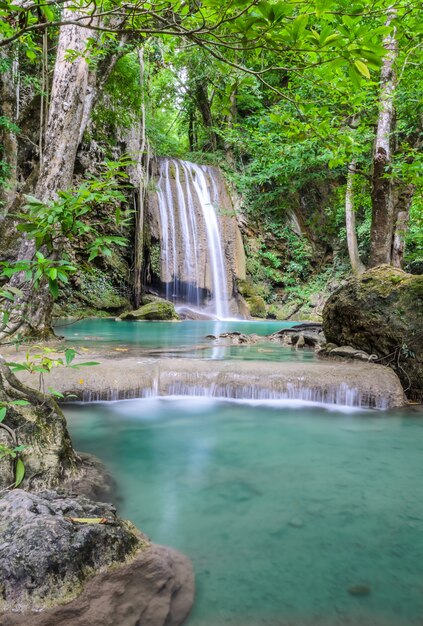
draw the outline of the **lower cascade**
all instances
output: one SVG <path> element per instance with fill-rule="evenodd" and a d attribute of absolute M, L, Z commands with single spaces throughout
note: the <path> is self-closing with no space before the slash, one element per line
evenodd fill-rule
<path fill-rule="evenodd" d="M 356 388 L 351 387 L 344 383 L 326 388 L 318 389 L 291 383 L 287 383 L 284 389 L 275 390 L 258 385 L 251 385 L 213 384 L 206 386 L 191 384 L 181 381 L 161 384 L 157 378 L 151 386 L 127 391 L 122 393 L 115 389 L 111 389 L 105 392 L 84 391 L 82 397 L 83 402 L 104 401 L 115 401 L 125 399 L 171 397 L 184 396 L 188 397 L 243 400 L 248 401 L 274 401 L 283 400 L 349 407 L 387 409 L 387 403 L 384 397 L 372 397 Z"/>
<path fill-rule="evenodd" d="M 160 267 L 156 269 L 156 280 L 164 297 L 180 307 L 188 307 L 208 314 L 219 319 L 240 315 L 237 299 L 236 279 L 245 277 L 245 261 L 241 235 L 236 220 L 233 205 L 220 171 L 216 168 L 175 159 L 162 158 L 157 160 L 155 175 L 156 191 L 150 194 L 148 205 L 149 230 L 152 241 L 160 247 Z"/>

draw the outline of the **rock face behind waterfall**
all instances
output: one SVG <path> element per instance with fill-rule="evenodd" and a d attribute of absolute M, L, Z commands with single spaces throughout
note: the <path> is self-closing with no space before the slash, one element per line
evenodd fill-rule
<path fill-rule="evenodd" d="M 150 284 L 159 288 L 163 296 L 177 304 L 207 309 L 210 313 L 222 317 L 240 314 L 240 299 L 237 293 L 236 280 L 245 278 L 245 260 L 243 244 L 232 200 L 221 173 L 217 168 L 198 165 L 175 159 L 157 159 L 153 168 L 154 192 L 149 193 L 146 217 L 146 258 L 150 260 Z"/>
<path fill-rule="evenodd" d="M 0 528 L 2 539 L 0 551 L 0 623 L 4 626 L 136 626 L 142 624 L 153 626 L 178 626 L 183 623 L 191 608 L 194 594 L 194 579 L 191 564 L 186 557 L 174 550 L 153 544 L 129 523 L 119 519 L 111 505 L 93 502 L 81 497 L 61 496 L 51 490 L 32 495 L 19 489 L 6 494 L 0 501 Z"/>
<path fill-rule="evenodd" d="M 423 276 L 411 275 L 387 265 L 382 265 L 366 272 L 358 278 L 351 279 L 328 299 L 323 312 L 323 327 L 327 341 L 340 345 L 349 345 L 377 356 L 382 364 L 391 366 L 398 374 L 408 397 L 423 401 Z"/>

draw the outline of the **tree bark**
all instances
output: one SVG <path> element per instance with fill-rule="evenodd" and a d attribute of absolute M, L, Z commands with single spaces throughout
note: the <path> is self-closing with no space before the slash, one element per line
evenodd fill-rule
<path fill-rule="evenodd" d="M 415 190 L 415 186 L 410 183 L 410 184 L 398 187 L 396 190 L 397 201 L 395 207 L 395 215 L 396 215 L 393 239 L 392 244 L 392 266 L 403 269 L 404 263 L 405 239 L 408 229 L 410 214 L 410 208 Z"/>
<path fill-rule="evenodd" d="M 8 169 L 8 179 L 0 188 L 0 215 L 4 220 L 16 196 L 17 180 L 18 148 L 18 143 L 16 133 L 6 127 L 1 129 L 0 134 L 0 158 L 6 165 Z M 6 71 L 0 73 L 0 90 L 1 114 L 11 123 L 16 123 L 18 112 L 18 102 L 19 94 L 18 92 L 17 59 L 14 59 Z M 0 59 L 10 61 L 3 50 L 0 55 Z"/>
<path fill-rule="evenodd" d="M 93 36 L 91 31 L 76 25 L 68 25 L 61 27 L 58 44 L 52 86 L 48 120 L 44 143 L 45 147 L 39 175 L 34 194 L 39 199 L 46 202 L 54 198 L 59 189 L 65 189 L 71 186 L 76 156 L 83 123 L 88 121 L 87 108 L 85 100 L 90 84 L 91 73 L 87 62 L 83 55 L 89 38 Z M 53 302 L 46 281 L 42 282 L 38 290 L 34 292 L 33 286 L 24 280 L 24 275 L 16 274 L 11 281 L 11 285 L 22 290 L 22 295 L 15 299 L 7 325 L 0 330 L 0 341 L 15 335 L 21 337 L 47 338 L 52 335 L 51 320 Z M 24 236 L 18 255 L 18 260 L 33 259 L 35 252 L 35 244 Z M 63 19 L 74 19 L 76 14 L 65 7 Z M 70 49 L 76 53 L 73 59 L 66 58 Z"/>
<path fill-rule="evenodd" d="M 398 54 L 398 48 L 395 27 L 390 34 L 383 40 L 386 51 L 381 71 L 381 86 L 380 105 L 376 137 L 374 150 L 372 184 L 372 208 L 371 247 L 369 265 L 373 267 L 384 263 L 391 263 L 392 241 L 394 225 L 394 208 L 393 185 L 389 176 L 392 159 L 392 136 L 395 126 L 394 96 L 396 85 L 396 76 L 395 65 Z M 389 26 L 397 13 L 395 8 L 391 7 L 388 13 L 387 25 Z"/>
<path fill-rule="evenodd" d="M 207 86 L 204 81 L 196 83 L 196 98 L 198 107 L 202 116 L 204 126 L 209 135 L 210 148 L 212 151 L 216 150 L 218 142 L 216 133 L 213 130 L 213 118 L 207 92 Z"/>
<path fill-rule="evenodd" d="M 345 202 L 346 225 L 347 241 L 350 262 L 352 269 L 355 274 L 360 274 L 365 271 L 365 267 L 361 261 L 359 255 L 356 231 L 356 225 L 354 205 L 354 178 L 356 170 L 356 164 L 355 160 L 352 160 L 348 167 Z"/>
<path fill-rule="evenodd" d="M 227 126 L 228 130 L 232 129 L 236 121 L 237 116 L 238 112 L 237 107 L 237 101 L 238 81 L 235 81 L 232 87 L 230 95 L 230 102 L 229 113 L 227 117 Z M 234 156 L 233 146 L 229 143 L 225 141 L 225 149 L 226 157 L 230 165 L 234 168 L 236 168 L 235 155 Z"/>
<path fill-rule="evenodd" d="M 142 292 L 142 279 L 144 248 L 144 211 L 149 178 L 150 152 L 146 131 L 145 72 L 143 50 L 141 48 L 138 53 L 140 70 L 141 103 L 139 121 L 129 130 L 127 141 L 127 153 L 135 163 L 128 168 L 129 179 L 134 188 L 134 200 L 135 222 L 134 255 L 132 278 L 132 300 L 135 308 L 140 307 Z"/>

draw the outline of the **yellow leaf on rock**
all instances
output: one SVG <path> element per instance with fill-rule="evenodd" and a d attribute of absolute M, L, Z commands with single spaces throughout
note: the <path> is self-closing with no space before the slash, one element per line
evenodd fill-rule
<path fill-rule="evenodd" d="M 107 518 L 84 518 L 66 517 L 65 519 L 74 523 L 89 524 L 102 524 L 107 522 Z"/>

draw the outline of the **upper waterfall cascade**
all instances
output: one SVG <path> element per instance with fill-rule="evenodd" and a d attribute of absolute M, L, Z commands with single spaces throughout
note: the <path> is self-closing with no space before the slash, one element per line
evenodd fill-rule
<path fill-rule="evenodd" d="M 158 160 L 155 201 L 158 222 L 160 249 L 160 278 L 164 296 L 178 305 L 202 310 L 222 320 L 238 313 L 233 301 L 235 278 L 240 277 L 239 257 L 243 255 L 242 242 L 230 198 L 220 172 L 215 168 L 175 159 L 162 158 Z"/>

